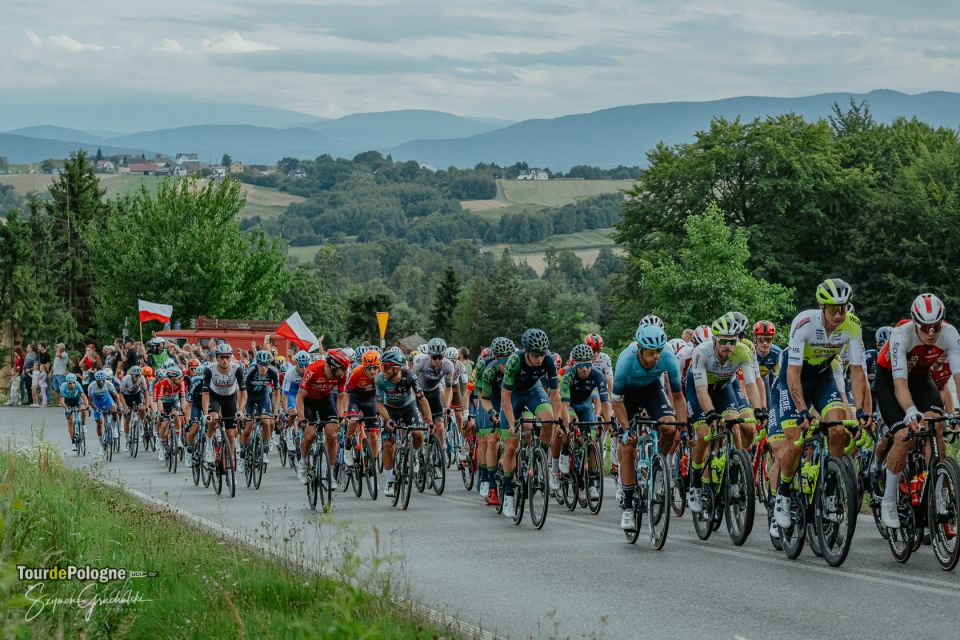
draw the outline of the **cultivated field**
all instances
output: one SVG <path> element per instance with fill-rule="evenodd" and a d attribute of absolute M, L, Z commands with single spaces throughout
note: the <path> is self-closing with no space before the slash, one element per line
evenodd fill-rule
<path fill-rule="evenodd" d="M 498 255 L 508 248 L 516 262 L 526 262 L 541 275 L 546 266 L 546 249 L 550 247 L 557 249 L 568 250 L 572 251 L 581 258 L 586 266 L 592 265 L 603 248 L 610 248 L 617 254 L 623 254 L 623 249 L 610 236 L 614 230 L 609 228 L 582 231 L 576 233 L 556 235 L 541 243 L 523 244 L 496 244 L 487 246 L 487 250 Z"/>
<path fill-rule="evenodd" d="M 560 206 L 569 204 L 581 198 L 616 192 L 633 187 L 633 180 L 588 180 L 562 179 L 544 181 L 522 180 L 498 180 L 498 191 L 506 202 L 517 204 L 531 204 L 543 206 Z"/>

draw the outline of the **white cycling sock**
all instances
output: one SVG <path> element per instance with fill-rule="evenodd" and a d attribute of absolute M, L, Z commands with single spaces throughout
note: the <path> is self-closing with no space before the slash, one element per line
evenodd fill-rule
<path fill-rule="evenodd" d="M 555 458 L 551 458 L 550 465 L 551 471 L 554 473 L 559 473 L 559 457 Z"/>
<path fill-rule="evenodd" d="M 887 469 L 886 472 L 886 478 L 885 489 L 883 497 L 883 501 L 894 505 L 898 496 L 900 473 L 894 473 Z"/>

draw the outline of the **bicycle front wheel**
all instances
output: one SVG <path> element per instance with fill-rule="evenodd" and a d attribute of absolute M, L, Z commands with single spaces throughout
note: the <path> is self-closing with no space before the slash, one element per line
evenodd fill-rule
<path fill-rule="evenodd" d="M 853 476 L 850 469 L 844 461 L 831 457 L 826 460 L 825 477 L 821 478 L 814 500 L 815 523 L 822 556 L 829 565 L 835 567 L 842 565 L 848 555 L 852 540 L 856 515 L 854 504 L 856 493 Z"/>
<path fill-rule="evenodd" d="M 402 491 L 401 507 L 404 511 L 408 508 L 413 490 L 414 478 L 414 452 L 412 447 L 412 443 L 408 442 L 405 448 L 403 460 L 402 482 L 400 488 Z"/>
<path fill-rule="evenodd" d="M 662 549 L 665 543 L 669 526 L 670 515 L 668 478 L 666 461 L 662 454 L 657 454 L 654 458 L 651 467 L 650 489 L 647 502 L 649 518 L 650 537 L 654 549 L 658 550 Z"/>
<path fill-rule="evenodd" d="M 528 476 L 528 489 L 531 520 L 536 529 L 541 529 L 545 523 L 549 502 L 548 495 L 549 491 L 548 468 L 546 453 L 538 445 L 534 452 L 532 467 L 532 474 Z"/>
<path fill-rule="evenodd" d="M 253 469 L 252 471 L 254 487 L 259 490 L 262 480 L 265 464 L 263 456 L 263 441 L 258 437 L 254 440 L 253 455 Z"/>
<path fill-rule="evenodd" d="M 134 458 L 138 457 L 140 434 L 140 422 L 138 417 L 131 420 L 129 439 L 129 452 L 131 457 Z"/>
<path fill-rule="evenodd" d="M 368 494 L 372 500 L 376 500 L 378 496 L 378 476 L 375 466 L 376 462 L 372 455 L 372 449 L 368 440 L 364 440 L 363 449 L 362 472 L 364 476 Z"/>
<path fill-rule="evenodd" d="M 584 476 L 586 480 L 584 490 L 587 495 L 588 510 L 594 515 L 598 514 L 602 506 L 604 490 L 603 471 L 603 459 L 599 446 L 594 442 L 590 442 L 587 449 L 587 459 L 590 468 L 585 471 Z M 595 489 L 595 494 L 590 491 L 591 487 Z"/>
<path fill-rule="evenodd" d="M 445 488 L 446 472 L 445 455 L 443 447 L 436 436 L 432 436 L 430 450 L 428 454 L 430 458 L 430 463 L 428 466 L 428 472 L 432 474 L 431 483 L 434 491 L 436 495 L 442 495 Z"/>
<path fill-rule="evenodd" d="M 732 452 L 729 457 L 725 487 L 726 496 L 724 500 L 725 518 L 728 532 L 734 544 L 742 547 L 751 532 L 754 520 L 756 502 L 752 469 L 749 460 L 744 452 Z"/>
<path fill-rule="evenodd" d="M 942 570 L 949 571 L 955 567 L 960 559 L 960 543 L 956 534 L 960 528 L 960 468 L 951 457 L 936 463 L 931 474 L 927 503 L 931 545 L 938 563 Z"/>
<path fill-rule="evenodd" d="M 805 540 L 807 524 L 806 518 L 807 508 L 806 498 L 802 494 L 798 495 L 799 489 L 795 487 L 790 502 L 792 526 L 779 529 L 781 545 L 786 556 L 790 559 L 796 559 L 801 553 Z"/>

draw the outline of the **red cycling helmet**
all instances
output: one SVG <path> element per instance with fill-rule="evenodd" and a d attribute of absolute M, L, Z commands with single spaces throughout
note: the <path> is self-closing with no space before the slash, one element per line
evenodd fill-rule
<path fill-rule="evenodd" d="M 340 349 L 334 348 L 336 349 L 331 349 L 326 352 L 326 359 L 327 363 L 334 367 L 344 370 L 348 369 L 351 363 L 350 358 Z"/>
<path fill-rule="evenodd" d="M 595 353 L 600 351 L 603 347 L 604 343 L 602 337 L 598 334 L 592 333 L 587 335 L 584 339 L 584 343 L 588 345 Z"/>
<path fill-rule="evenodd" d="M 755 336 L 768 336 L 772 337 L 776 335 L 776 330 L 775 326 L 772 322 L 765 320 L 759 320 L 753 327 L 753 332 Z"/>
<path fill-rule="evenodd" d="M 559 353 L 554 352 L 553 355 L 556 366 L 556 368 L 558 371 L 563 367 L 563 363 L 562 358 L 559 354 Z"/>
<path fill-rule="evenodd" d="M 490 351 L 489 347 L 483 349 L 480 354 L 480 358 L 482 359 L 487 357 L 490 353 Z"/>

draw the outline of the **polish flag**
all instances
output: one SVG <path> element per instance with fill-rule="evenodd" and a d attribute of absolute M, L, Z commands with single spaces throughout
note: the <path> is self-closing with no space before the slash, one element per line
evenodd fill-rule
<path fill-rule="evenodd" d="M 172 306 L 150 302 L 138 298 L 139 314 L 139 318 L 140 322 L 145 322 L 151 320 L 157 320 L 161 322 L 168 322 L 172 315 Z"/>
<path fill-rule="evenodd" d="M 298 312 L 294 312 L 285 322 L 278 327 L 275 333 L 290 340 L 302 349 L 309 352 L 319 348 L 319 341 L 311 330 L 305 325 Z"/>

